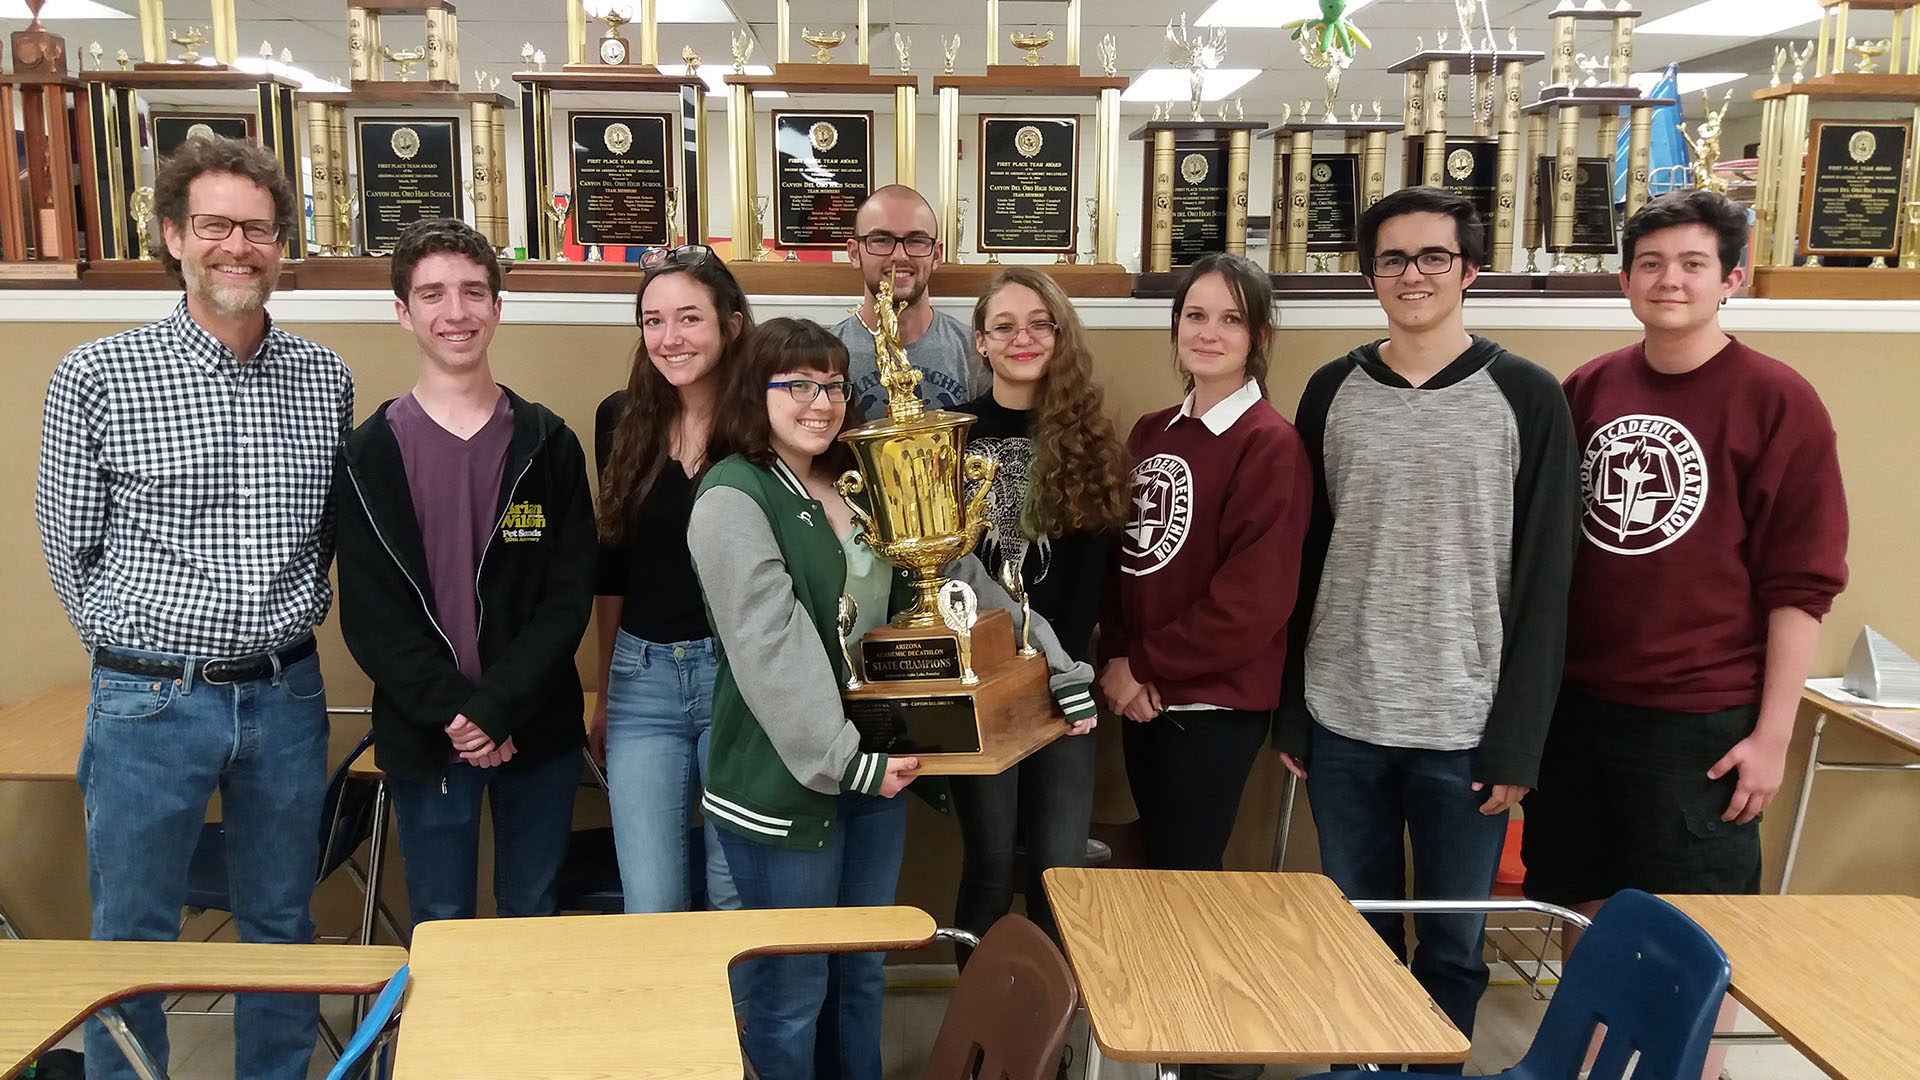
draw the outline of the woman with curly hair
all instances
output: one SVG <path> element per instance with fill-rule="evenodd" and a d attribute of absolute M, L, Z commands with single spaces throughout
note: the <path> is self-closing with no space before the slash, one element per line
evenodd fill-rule
<path fill-rule="evenodd" d="M 1053 278 L 1036 269 L 1014 265 L 998 273 L 980 297 L 973 312 L 974 345 L 993 370 L 992 389 L 962 408 L 977 417 L 967 448 L 999 460 L 999 470 L 988 500 L 992 525 L 979 555 L 998 578 L 1008 563 L 1019 567 L 1034 610 L 1050 622 L 1070 656 L 1086 659 L 1119 529 L 1128 516 L 1128 476 L 1123 448 L 1093 380 L 1088 334 Z M 1092 806 L 1095 744 L 1091 738 L 1062 737 L 1000 775 L 953 777 L 953 795 L 965 845 L 955 918 L 959 927 L 982 934 L 1012 905 L 1016 843 L 1025 841 L 1027 914 L 1050 935 L 1058 936 L 1039 876 L 1045 868 L 1083 864 Z M 1069 734 L 1083 737 L 1098 721 L 1092 718 L 1074 724 Z"/>

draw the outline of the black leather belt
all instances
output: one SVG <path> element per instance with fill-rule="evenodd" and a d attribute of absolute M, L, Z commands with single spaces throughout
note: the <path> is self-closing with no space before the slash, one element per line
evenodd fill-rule
<path fill-rule="evenodd" d="M 190 663 L 199 682 L 220 685 L 270 678 L 274 673 L 276 657 L 282 670 L 314 654 L 317 649 L 312 635 L 306 635 L 280 650 L 237 657 L 200 660 L 184 656 L 173 658 L 134 656 L 103 647 L 96 649 L 93 655 L 93 664 L 108 670 L 147 677 L 180 678 Z"/>

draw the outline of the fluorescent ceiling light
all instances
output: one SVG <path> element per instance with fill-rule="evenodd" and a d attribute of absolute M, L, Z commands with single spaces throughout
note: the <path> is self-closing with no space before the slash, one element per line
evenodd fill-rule
<path fill-rule="evenodd" d="M 1677 76 L 1677 91 L 1683 95 L 1695 93 L 1716 86 L 1746 78 L 1748 73 L 1730 72 L 1691 72 L 1682 70 Z M 1663 76 L 1663 72 L 1637 72 L 1630 76 L 1630 85 L 1644 94 L 1651 93 Z"/>
<path fill-rule="evenodd" d="M 1296 19 L 1319 19 L 1319 4 L 1313 0 L 1217 0 L 1192 24 L 1198 26 L 1214 26 L 1260 28 L 1276 28 Z M 1346 10 L 1348 16 L 1368 4 L 1371 0 L 1350 0 Z"/>
<path fill-rule="evenodd" d="M 658 23 L 735 23 L 740 21 L 726 0 L 658 0 L 656 7 L 656 19 Z M 585 9 L 589 17 L 596 19 L 615 7 L 631 21 L 637 22 L 639 15 L 639 0 L 587 0 Z"/>
<path fill-rule="evenodd" d="M 1158 67 L 1144 70 L 1121 95 L 1123 100 L 1142 101 L 1158 103 L 1169 101 L 1186 102 L 1190 100 L 1190 72 L 1186 69 Z M 1219 101 L 1228 97 L 1262 73 L 1263 69 L 1218 68 L 1204 72 L 1202 101 Z"/>
<path fill-rule="evenodd" d="M 724 79 L 725 75 L 732 73 L 731 65 L 724 66 L 707 64 L 700 68 L 699 77 L 707 86 L 709 96 L 725 96 L 727 89 Z M 686 68 L 684 64 L 659 64 L 658 69 L 663 75 L 678 76 L 685 74 Z M 749 75 L 772 75 L 774 70 L 769 66 L 749 64 L 742 73 Z M 754 90 L 753 97 L 788 97 L 787 92 Z"/>
<path fill-rule="evenodd" d="M 252 73 L 270 73 L 297 80 L 301 91 L 317 93 L 349 93 L 349 87 L 325 78 L 303 68 L 260 57 L 238 57 L 232 67 L 242 71 Z"/>
<path fill-rule="evenodd" d="M 1817 0 L 1703 0 L 1695 5 L 1635 27 L 1637 33 L 1703 36 L 1748 39 L 1763 37 L 1804 25 L 1817 23 L 1821 16 L 1821 7 Z"/>
<path fill-rule="evenodd" d="M 80 20 L 131 19 L 132 15 L 90 0 L 47 0 L 40 13 L 42 24 L 56 30 L 59 22 Z M 0 19 L 28 22 L 34 17 L 24 0 L 0 0 Z"/>

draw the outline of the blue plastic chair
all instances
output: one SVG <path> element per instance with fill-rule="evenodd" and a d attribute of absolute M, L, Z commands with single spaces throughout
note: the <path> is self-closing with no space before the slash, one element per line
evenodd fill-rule
<path fill-rule="evenodd" d="M 372 1004 L 366 1016 L 344 1048 L 339 1058 L 327 1076 L 327 1080 L 342 1080 L 362 1074 L 362 1062 L 376 1045 L 383 1041 L 396 1018 L 395 1012 L 409 980 L 409 967 L 403 965 L 396 972 Z"/>
<path fill-rule="evenodd" d="M 1578 1076 L 1598 1024 L 1606 1025 L 1605 1037 L 1590 1073 L 1591 1080 L 1621 1080 L 1631 1063 L 1633 1080 L 1698 1080 L 1731 974 L 1725 953 L 1703 929 L 1672 905 L 1644 892 L 1630 889 L 1619 892 L 1605 903 L 1569 960 L 1529 1050 L 1518 1064 L 1496 1076 L 1510 1080 L 1558 1080 Z M 1360 1072 L 1324 1073 L 1310 1080 L 1358 1080 L 1371 1074 Z M 1399 1076 L 1437 1078 L 1438 1074 L 1410 1072 Z"/>

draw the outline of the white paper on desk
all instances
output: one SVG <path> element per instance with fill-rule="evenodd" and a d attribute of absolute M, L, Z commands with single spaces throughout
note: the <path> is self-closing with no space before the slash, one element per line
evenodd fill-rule
<path fill-rule="evenodd" d="M 1887 708 L 1920 708 L 1920 699 L 1870 699 L 1852 693 L 1841 688 L 1844 677 L 1811 678 L 1806 681 L 1806 687 L 1824 695 L 1835 701 L 1845 704 Z"/>

